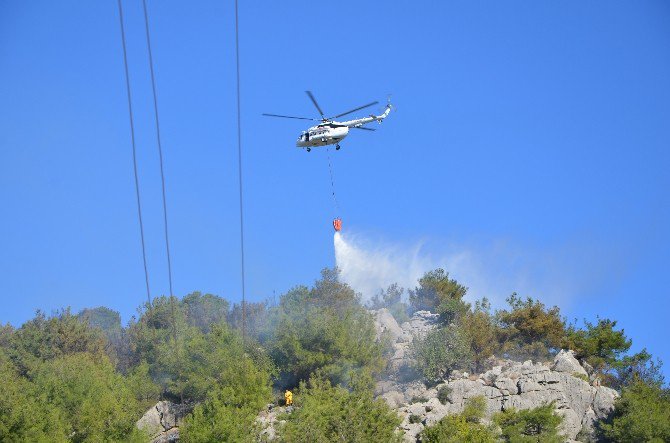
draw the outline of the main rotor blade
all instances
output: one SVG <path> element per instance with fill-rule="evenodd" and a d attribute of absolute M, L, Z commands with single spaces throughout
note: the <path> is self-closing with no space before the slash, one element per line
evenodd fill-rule
<path fill-rule="evenodd" d="M 316 121 L 321 121 L 318 119 L 302 117 L 290 116 L 271 114 L 264 113 L 262 114 L 263 116 L 276 117 L 286 118 L 295 119 L 307 120 Z"/>
<path fill-rule="evenodd" d="M 333 117 L 331 117 L 331 119 L 338 118 L 345 115 L 349 114 L 362 109 L 375 105 L 379 103 L 380 102 L 376 101 L 371 103 L 370 103 L 356 108 L 351 110 L 337 115 Z"/>
<path fill-rule="evenodd" d="M 319 112 L 323 120 L 324 119 L 325 121 L 325 117 L 324 114 L 314 97 L 311 91 L 305 91 Z"/>
<path fill-rule="evenodd" d="M 357 129 L 371 131 L 375 131 L 377 130 L 373 128 L 369 128 L 361 126 L 360 127 L 354 126 L 353 129 Z"/>

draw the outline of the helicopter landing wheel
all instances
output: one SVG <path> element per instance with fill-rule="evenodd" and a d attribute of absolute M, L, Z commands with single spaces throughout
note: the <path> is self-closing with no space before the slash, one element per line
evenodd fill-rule
<path fill-rule="evenodd" d="M 309 148 L 306 148 L 307 153 L 308 152 L 311 152 L 311 148 L 307 147 Z"/>
<path fill-rule="evenodd" d="M 340 146 L 338 143 L 336 146 L 336 150 L 340 150 Z"/>

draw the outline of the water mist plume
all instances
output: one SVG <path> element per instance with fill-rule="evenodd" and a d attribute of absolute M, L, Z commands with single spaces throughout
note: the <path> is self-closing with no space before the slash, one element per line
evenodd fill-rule
<path fill-rule="evenodd" d="M 505 299 L 513 292 L 540 299 L 548 304 L 559 304 L 563 306 L 594 283 L 592 275 L 586 275 L 579 269 L 581 265 L 569 251 L 558 251 L 553 254 L 540 251 L 523 250 L 506 242 L 498 242 L 486 247 L 443 247 L 438 255 L 430 255 L 420 242 L 410 246 L 385 243 L 372 244 L 361 236 L 336 232 L 334 236 L 334 244 L 336 264 L 341 272 L 341 280 L 361 294 L 363 303 L 369 300 L 381 289 L 395 283 L 407 289 L 416 288 L 418 279 L 427 271 L 442 268 L 462 284 L 469 288 L 466 299 L 472 301 L 486 296 L 497 307 L 505 306 Z"/>
<path fill-rule="evenodd" d="M 391 283 L 396 283 L 405 288 L 412 288 L 416 285 L 417 281 L 431 266 L 430 262 L 419 257 L 420 245 L 407 251 L 392 247 L 374 248 L 366 248 L 352 238 L 346 237 L 339 232 L 335 232 L 334 241 L 336 264 L 340 271 L 342 280 L 363 296 L 363 301 L 367 301 L 382 288 L 387 288 Z"/>

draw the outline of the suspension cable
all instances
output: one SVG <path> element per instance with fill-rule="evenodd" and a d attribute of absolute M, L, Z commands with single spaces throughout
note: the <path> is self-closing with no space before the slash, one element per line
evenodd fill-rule
<path fill-rule="evenodd" d="M 152 302 L 150 294 L 149 276 L 148 272 L 144 234 L 139 183 L 137 161 L 133 111 L 132 106 L 131 89 L 128 66 L 126 42 L 124 25 L 122 4 L 121 0 L 117 0 L 119 13 L 121 37 L 123 50 L 123 56 L 125 72 L 128 105 L 131 137 L 135 188 L 136 194 L 138 217 L 139 222 L 143 264 L 145 278 L 148 306 L 150 311 Z"/>
<path fill-rule="evenodd" d="M 160 131 L 160 127 L 156 88 L 154 70 L 154 66 L 151 46 L 149 22 L 146 0 L 142 0 L 143 6 L 145 27 L 152 89 L 157 143 L 159 156 L 162 191 L 163 216 L 164 226 L 164 232 L 168 272 L 169 290 L 169 295 L 173 327 L 173 333 L 175 344 L 177 340 L 176 321 L 174 296 L 173 287 L 171 259 L 168 230 L 168 221 L 166 197 L 166 191 L 163 155 Z"/>
<path fill-rule="evenodd" d="M 238 163 L 239 185 L 240 228 L 241 271 L 242 303 L 242 331 L 243 343 L 245 339 L 246 308 L 245 299 L 245 269 L 244 246 L 244 229 L 243 206 L 243 187 L 242 164 L 241 122 L 240 87 L 240 71 L 239 48 L 239 31 L 238 8 L 238 0 L 235 0 L 235 33 L 236 55 L 237 104 L 237 124 L 238 146 Z"/>
<path fill-rule="evenodd" d="M 329 147 L 325 150 L 327 151 L 328 165 L 330 174 L 331 188 L 333 200 L 336 211 L 336 216 L 339 216 L 340 210 L 339 204 L 336 196 L 334 182 L 333 174 L 333 170 L 332 166 L 329 151 Z"/>

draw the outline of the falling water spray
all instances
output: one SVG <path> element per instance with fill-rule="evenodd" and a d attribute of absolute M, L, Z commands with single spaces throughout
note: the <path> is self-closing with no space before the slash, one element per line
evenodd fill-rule
<path fill-rule="evenodd" d="M 430 268 L 431 264 L 419 256 L 420 245 L 410 249 L 400 250 L 387 247 L 377 248 L 366 245 L 361 238 L 335 231 L 334 238 L 334 245 L 336 265 L 340 271 L 340 279 L 361 294 L 364 302 L 371 298 L 382 289 L 386 288 L 395 282 L 406 288 L 413 288 L 423 273 Z"/>

